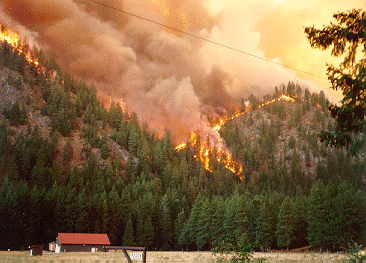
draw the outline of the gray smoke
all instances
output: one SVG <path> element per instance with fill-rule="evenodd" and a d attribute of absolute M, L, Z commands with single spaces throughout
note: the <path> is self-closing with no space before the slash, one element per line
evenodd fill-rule
<path fill-rule="evenodd" d="M 0 18 L 2 23 L 36 43 L 47 53 L 54 53 L 62 67 L 79 78 L 97 86 L 100 96 L 112 96 L 117 102 L 122 98 L 127 103 L 129 110 L 133 110 L 159 132 L 164 131 L 165 127 L 170 128 L 177 142 L 186 140 L 189 131 L 198 130 L 204 132 L 209 129 L 206 124 L 207 115 L 235 106 L 240 98 L 251 94 L 262 95 L 272 91 L 274 86 L 293 80 L 298 81 L 295 73 L 282 67 L 192 37 L 96 4 L 86 0 L 2 0 L 0 4 Z M 277 47 L 271 45 L 271 38 L 264 25 L 266 20 L 273 23 L 273 14 L 277 7 L 265 1 L 248 1 L 237 6 L 228 1 L 218 10 L 216 1 L 174 0 L 140 0 L 136 1 L 100 0 L 101 2 L 177 29 L 263 57 L 267 56 L 277 62 L 286 61 L 295 67 L 302 63 L 289 59 L 293 56 L 282 44 L 278 57 L 269 52 Z M 298 46 L 294 46 L 294 50 L 299 50 L 299 61 L 305 56 Z M 301 45 L 306 39 L 299 43 L 292 41 L 292 45 Z M 278 20 L 289 15 L 280 14 Z"/>

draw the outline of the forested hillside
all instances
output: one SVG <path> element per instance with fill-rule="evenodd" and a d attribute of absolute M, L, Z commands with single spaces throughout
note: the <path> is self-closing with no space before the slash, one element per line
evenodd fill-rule
<path fill-rule="evenodd" d="M 244 114 L 228 122 L 221 128 L 220 133 L 233 156 L 242 167 L 243 173 L 238 175 L 225 168 L 224 160 L 217 160 L 215 147 L 209 151 L 210 169 L 206 169 L 197 156 L 199 148 L 188 142 L 186 149 L 176 150 L 169 131 L 159 138 L 146 123 L 140 123 L 138 115 L 122 110 L 121 105 L 113 103 L 108 110 L 98 98 L 96 87 L 76 80 L 57 65 L 55 58 L 47 58 L 41 50 L 29 47 L 25 41 L 16 48 L 3 41 L 0 52 L 0 121 L 0 249 L 21 249 L 33 244 L 44 244 L 55 240 L 58 232 L 74 232 L 107 233 L 113 245 L 147 246 L 151 249 L 169 250 L 174 249 L 209 250 L 219 245 L 230 243 L 234 245 L 244 237 L 256 249 L 301 247 L 310 244 L 316 248 L 342 249 L 352 240 L 363 244 L 365 240 L 365 164 L 363 154 L 350 158 L 345 151 L 326 148 L 317 141 L 316 132 L 333 126 L 326 110 L 326 100 L 323 93 L 314 94 L 292 83 L 276 88 L 274 94 L 263 98 L 264 101 L 276 99 L 283 93 L 296 101 L 277 100 L 265 106 L 254 95 L 249 98 L 251 111 L 242 108 Z"/>

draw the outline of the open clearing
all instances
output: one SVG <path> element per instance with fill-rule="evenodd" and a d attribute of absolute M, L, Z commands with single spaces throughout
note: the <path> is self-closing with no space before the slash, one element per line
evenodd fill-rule
<path fill-rule="evenodd" d="M 113 253 L 115 252 L 105 253 L 104 252 L 92 253 L 81 252 L 75 253 L 63 253 L 57 254 L 46 252 L 41 256 L 35 256 L 31 257 L 29 251 L 21 252 L 6 252 L 2 251 L 0 254 L 0 263 L 26 262 L 53 263 L 66 263 L 70 262 L 81 263 L 100 263 L 127 262 L 127 261 L 122 252 Z M 331 263 L 344 263 L 348 261 L 344 254 L 339 254 L 325 253 L 321 254 L 317 253 L 279 253 L 255 253 L 253 256 L 254 259 L 259 258 L 265 258 L 267 263 L 279 262 L 288 263 L 302 262 Z M 147 262 L 165 263 L 174 262 L 187 263 L 191 262 L 196 263 L 217 263 L 217 258 L 212 252 L 159 252 L 147 251 Z M 135 260 L 132 262 L 143 262 L 140 260 Z"/>

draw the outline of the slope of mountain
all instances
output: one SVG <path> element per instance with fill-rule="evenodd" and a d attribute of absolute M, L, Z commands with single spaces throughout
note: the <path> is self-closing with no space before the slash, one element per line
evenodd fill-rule
<path fill-rule="evenodd" d="M 287 186 L 294 191 L 296 188 L 304 190 L 303 185 L 321 178 L 327 180 L 355 182 L 360 182 L 364 179 L 362 173 L 353 171 L 351 166 L 358 171 L 358 167 L 363 167 L 363 152 L 354 158 L 349 157 L 345 149 L 332 149 L 326 147 L 316 138 L 320 131 L 333 129 L 334 123 L 327 110 L 327 102 L 322 92 L 312 94 L 306 89 L 303 94 L 299 86 L 298 93 L 291 96 L 296 99 L 288 100 L 280 99 L 278 95 L 268 104 L 264 103 L 258 108 L 253 109 L 228 122 L 221 128 L 220 133 L 228 146 L 232 151 L 233 155 L 243 166 L 246 181 L 252 181 L 255 185 L 259 181 L 264 184 L 274 186 L 282 174 L 289 175 Z M 282 91 L 286 94 L 286 89 L 284 85 Z M 287 92 L 290 85 L 294 85 L 289 83 L 287 87 Z M 332 170 L 326 171 L 325 167 Z"/>
<path fill-rule="evenodd" d="M 317 141 L 316 132 L 333 125 L 326 111 L 326 101 L 322 93 L 312 94 L 291 83 L 282 87 L 282 92 L 297 102 L 277 101 L 280 95 L 277 88 L 274 95 L 265 97 L 263 102 L 275 100 L 265 106 L 254 95 L 249 98 L 251 110 L 221 126 L 220 132 L 233 156 L 242 167 L 242 174 L 233 173 L 214 147 L 204 151 L 208 164 L 203 164 L 199 156 L 204 139 L 197 135 L 194 143 L 189 142 L 179 151 L 175 149 L 169 130 L 160 139 L 145 123 L 141 124 L 136 114 L 125 111 L 117 104 L 112 103 L 108 110 L 98 98 L 96 88 L 74 79 L 71 74 L 63 72 L 53 58 L 47 58 L 41 50 L 31 49 L 24 44 L 14 47 L 3 41 L 0 51 L 0 234 L 0 249 L 18 249 L 53 241 L 58 232 L 86 232 L 107 233 L 112 244 L 131 246 L 135 245 L 167 250 L 184 248 L 206 250 L 227 243 L 236 246 L 243 240 L 250 242 L 255 249 L 298 247 L 310 244 L 315 247 L 338 249 L 348 245 L 349 240 L 362 241 L 366 229 L 365 212 L 365 164 L 361 157 L 349 158 L 343 150 L 326 149 Z M 287 236 L 281 232 L 285 223 L 291 231 Z M 318 233 L 329 233 L 326 240 Z M 317 226 L 320 220 L 328 223 Z M 285 216 L 292 219 L 285 222 Z"/>
<path fill-rule="evenodd" d="M 334 121 L 330 117 L 327 111 L 315 103 L 305 102 L 301 100 L 296 101 L 292 101 L 276 99 L 274 102 L 246 113 L 231 121 L 222 128 L 221 133 L 226 140 L 228 145 L 234 144 L 233 147 L 239 147 L 232 142 L 230 136 L 240 141 L 240 144 L 258 148 L 266 148 L 266 154 L 273 155 L 277 162 L 281 159 L 289 165 L 295 152 L 300 159 L 302 168 L 312 175 L 315 175 L 315 168 L 318 162 L 324 159 L 325 150 L 321 143 L 317 140 L 316 134 L 325 129 L 331 129 Z M 261 160 L 265 161 L 266 157 Z M 235 148 L 235 152 L 239 151 Z"/>

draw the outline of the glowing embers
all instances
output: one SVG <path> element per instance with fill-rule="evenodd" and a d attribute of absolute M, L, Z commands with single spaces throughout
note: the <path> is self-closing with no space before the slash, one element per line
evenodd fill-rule
<path fill-rule="evenodd" d="M 23 44 L 17 33 L 14 33 L 9 30 L 5 29 L 5 28 L 1 23 L 0 25 L 1 28 L 0 33 L 0 41 L 3 42 L 5 41 L 20 53 L 24 54 L 27 61 L 36 64 L 34 65 L 39 65 L 38 59 L 37 59 L 33 56 L 31 51 L 28 48 L 28 43 L 27 45 L 25 41 Z"/>
<path fill-rule="evenodd" d="M 194 156 L 196 160 L 200 160 L 206 170 L 212 172 L 212 166 L 213 162 L 223 163 L 226 169 L 230 170 L 232 172 L 237 175 L 240 175 L 242 172 L 242 168 L 240 164 L 233 160 L 232 155 L 226 150 L 222 147 L 217 145 L 213 147 L 208 138 L 206 141 L 202 141 L 200 136 L 199 136 L 198 132 L 191 132 L 189 139 L 189 143 L 194 150 L 195 154 Z M 178 145 L 175 149 L 179 151 L 187 148 L 187 144 L 183 143 Z M 217 138 L 219 142 L 223 141 L 217 132 Z"/>

